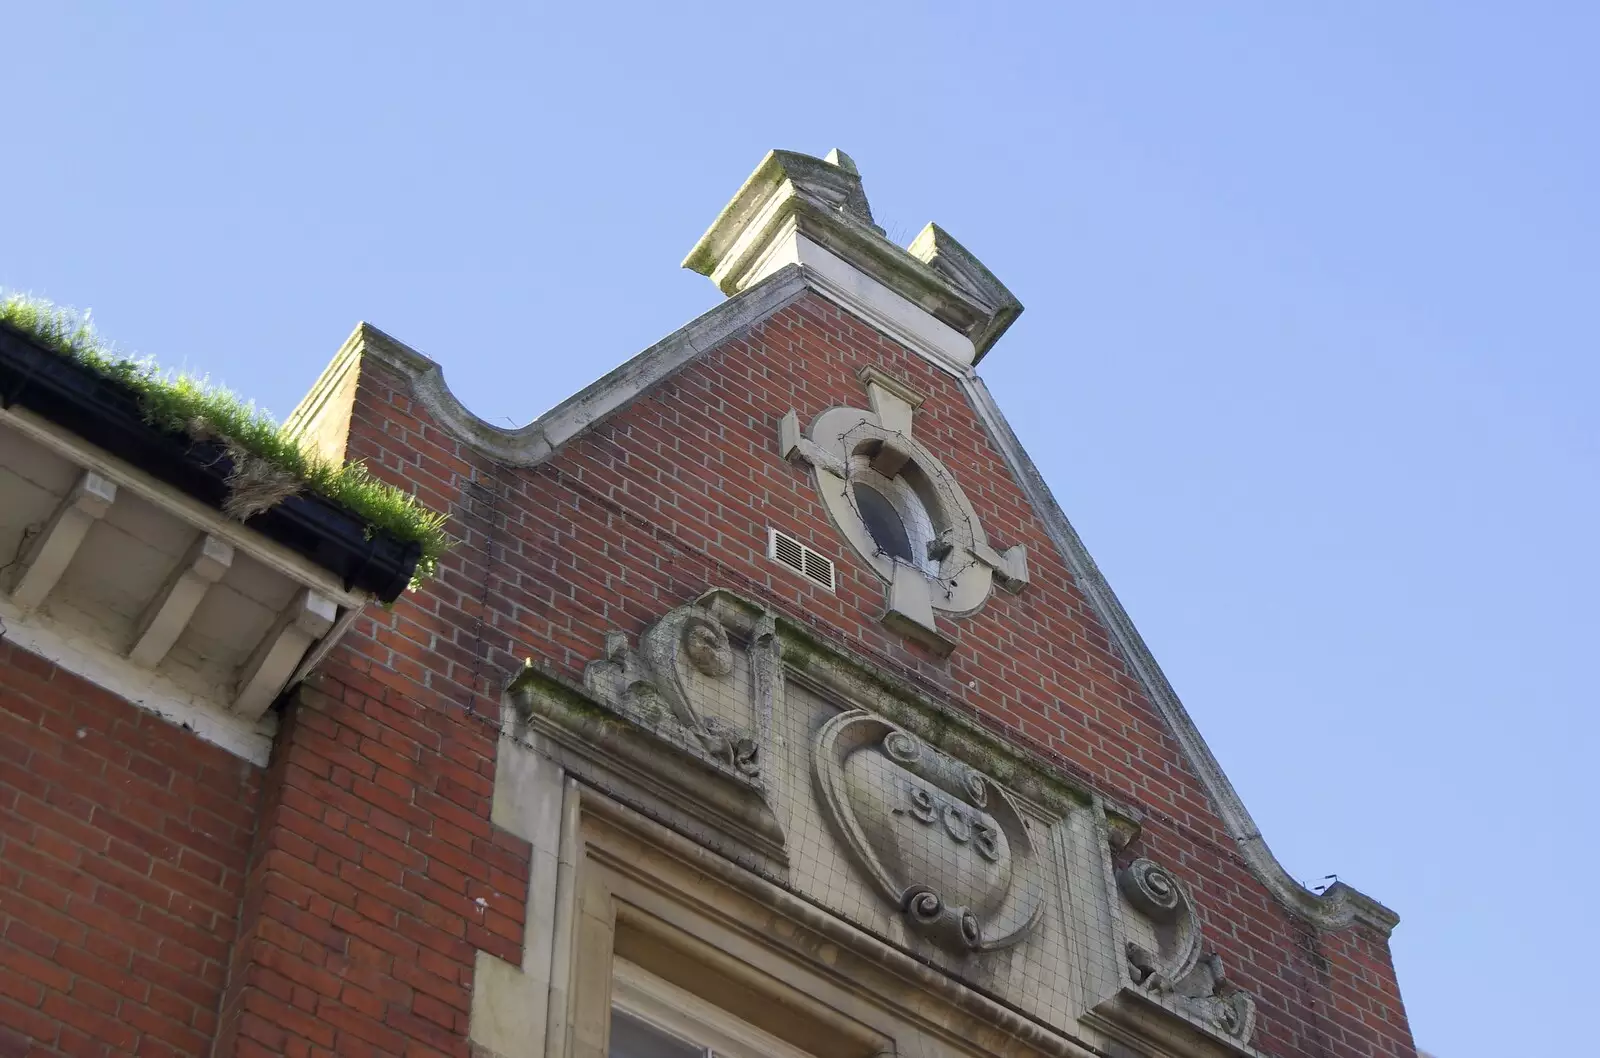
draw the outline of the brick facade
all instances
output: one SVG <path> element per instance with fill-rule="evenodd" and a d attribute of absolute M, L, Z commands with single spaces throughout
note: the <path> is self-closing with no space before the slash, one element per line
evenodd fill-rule
<path fill-rule="evenodd" d="M 455 710 L 420 706 L 387 667 L 356 655 L 330 669 L 290 707 L 266 779 L 258 833 L 246 884 L 239 938 L 222 1015 L 218 1054 L 464 1054 L 475 948 L 519 963 L 528 865 L 527 844 L 497 831 L 488 824 L 496 732 Z"/>
<path fill-rule="evenodd" d="M 460 541 L 429 588 L 364 616 L 286 712 L 270 766 L 262 772 L 12 650 L 3 655 L 0 902 L 0 1025 L 41 1052 L 90 1053 L 89 1040 L 135 1054 L 205 1054 L 215 1032 L 217 1056 L 356 1054 L 465 1055 L 475 950 L 521 962 L 529 846 L 490 825 L 501 685 L 527 657 L 575 680 L 615 629 L 634 637 L 652 621 L 715 585 L 758 599 L 1049 758 L 1086 784 L 1146 813 L 1134 853 L 1155 856 L 1191 881 L 1210 940 L 1261 1007 L 1255 1046 L 1279 1058 L 1408 1058 L 1415 1055 L 1384 937 L 1362 926 L 1324 933 L 1297 921 L 1250 873 L 1178 745 L 1120 657 L 974 411 L 949 376 L 819 297 L 807 295 L 677 372 L 531 470 L 499 465 L 449 434 L 386 367 L 361 364 L 347 453 L 451 516 Z M 829 406 L 862 403 L 858 369 L 871 363 L 929 395 L 917 416 L 917 436 L 957 475 L 996 546 L 1027 545 L 1032 583 L 1017 596 L 997 592 L 977 615 L 939 624 L 959 647 L 941 660 L 882 626 L 883 583 L 852 554 L 830 522 L 807 471 L 777 458 L 776 423 L 792 408 L 804 423 Z M 784 529 L 838 562 L 838 592 L 823 591 L 764 558 L 768 525 Z"/>
<path fill-rule="evenodd" d="M 133 1053 L 151 1058 L 209 1053 L 235 935 L 262 779 L 260 769 L 10 644 L 0 641 L 0 1055 Z"/>

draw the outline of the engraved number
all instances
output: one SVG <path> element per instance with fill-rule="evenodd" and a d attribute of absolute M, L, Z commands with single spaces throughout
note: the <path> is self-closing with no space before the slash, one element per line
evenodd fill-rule
<path fill-rule="evenodd" d="M 973 832 L 972 822 L 959 806 L 952 803 L 945 806 L 943 813 L 943 819 L 945 830 L 958 844 L 966 844 L 970 839 Z"/>
<path fill-rule="evenodd" d="M 1000 860 L 1000 834 L 996 828 L 963 805 L 956 803 L 947 803 L 941 809 L 928 789 L 915 783 L 907 783 L 905 788 L 910 807 L 909 814 L 924 824 L 931 824 L 940 820 L 952 840 L 959 844 L 972 843 L 980 855 L 992 862 Z"/>
<path fill-rule="evenodd" d="M 980 820 L 974 820 L 975 846 L 980 855 L 992 862 L 998 861 L 1000 857 L 999 840 L 999 833 L 997 829 Z"/>

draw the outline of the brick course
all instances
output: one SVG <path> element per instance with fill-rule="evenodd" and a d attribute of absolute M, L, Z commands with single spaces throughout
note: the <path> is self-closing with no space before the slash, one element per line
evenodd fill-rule
<path fill-rule="evenodd" d="M 0 1056 L 129 1053 L 158 1057 L 208 1054 L 234 936 L 261 781 L 260 769 L 9 643 L 0 640 Z"/>
<path fill-rule="evenodd" d="M 303 1054 L 465 1055 L 475 949 L 520 964 L 530 848 L 489 824 L 497 730 L 455 709 L 421 706 L 399 686 L 404 678 L 349 649 L 302 690 L 288 710 L 266 775 L 260 825 L 246 884 L 240 937 L 223 1006 L 218 1055 Z"/>

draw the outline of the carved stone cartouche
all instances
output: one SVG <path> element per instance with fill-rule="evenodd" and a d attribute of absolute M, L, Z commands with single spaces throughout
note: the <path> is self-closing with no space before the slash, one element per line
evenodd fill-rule
<path fill-rule="evenodd" d="M 1153 925 L 1159 948 L 1154 952 L 1132 940 L 1126 943 L 1126 958 L 1132 982 L 1146 991 L 1166 998 L 1172 1005 L 1213 1030 L 1246 1044 L 1254 1028 L 1255 1004 L 1252 997 L 1226 980 L 1221 959 L 1213 952 L 1203 951 L 1198 916 L 1185 886 L 1166 869 L 1148 859 L 1140 858 L 1117 872 L 1118 886 L 1132 908 Z"/>
<path fill-rule="evenodd" d="M 947 951 L 961 955 L 1016 944 L 1034 927 L 1042 911 L 1043 896 L 1038 853 L 1015 800 L 991 779 L 877 716 L 858 710 L 839 714 L 822 727 L 813 746 L 814 775 L 823 809 L 857 865 L 912 929 Z"/>

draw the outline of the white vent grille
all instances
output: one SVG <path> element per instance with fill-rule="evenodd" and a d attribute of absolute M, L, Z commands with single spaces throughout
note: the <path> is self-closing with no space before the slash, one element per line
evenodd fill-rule
<path fill-rule="evenodd" d="M 830 591 L 836 590 L 834 562 L 788 534 L 774 528 L 769 528 L 768 557 Z"/>

